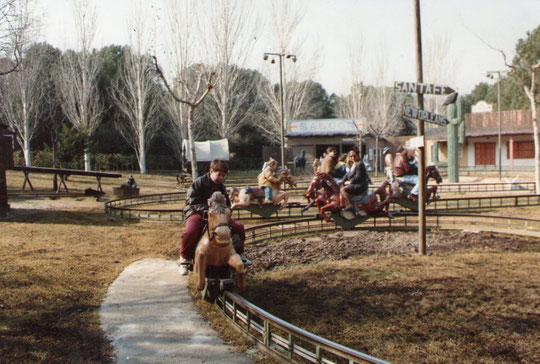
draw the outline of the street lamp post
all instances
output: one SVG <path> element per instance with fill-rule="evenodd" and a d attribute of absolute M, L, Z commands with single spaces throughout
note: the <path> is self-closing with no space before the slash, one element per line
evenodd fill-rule
<path fill-rule="evenodd" d="M 498 139 L 497 146 L 499 165 L 498 164 L 499 174 L 499 180 L 502 180 L 502 157 L 501 148 L 502 150 L 501 142 L 502 144 L 501 137 L 501 81 L 501 74 L 506 73 L 506 71 L 487 71 L 487 77 L 493 79 L 493 75 L 496 74 L 497 76 L 498 99 L 497 104 L 498 102 Z"/>
<path fill-rule="evenodd" d="M 276 53 L 270 52 L 265 52 L 263 58 L 265 61 L 270 59 L 270 63 L 274 64 L 276 58 L 279 58 L 280 85 L 280 128 L 281 150 L 281 164 L 282 168 L 286 168 L 285 161 L 285 152 L 284 148 L 285 142 L 284 140 L 285 130 L 284 120 L 285 116 L 284 93 L 283 88 L 284 69 L 283 58 L 290 59 L 295 63 L 297 59 L 296 56 L 285 52 Z"/>

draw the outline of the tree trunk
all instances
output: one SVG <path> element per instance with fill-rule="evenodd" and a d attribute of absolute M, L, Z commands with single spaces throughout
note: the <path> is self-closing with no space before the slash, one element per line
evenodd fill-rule
<path fill-rule="evenodd" d="M 139 139 L 139 162 L 140 172 L 141 174 L 145 174 L 147 173 L 146 166 L 146 149 L 145 140 L 146 134 L 145 136 L 144 122 L 142 117 L 140 117 L 139 126 L 140 130 Z M 142 112 L 142 110 L 139 111 Z"/>
<path fill-rule="evenodd" d="M 535 175 L 536 193 L 540 195 L 540 140 L 538 126 L 538 118 L 537 114 L 536 105 L 532 105 L 532 110 L 533 134 L 535 149 Z"/>
<path fill-rule="evenodd" d="M 52 143 L 52 158 L 53 168 L 57 168 L 56 146 L 56 142 L 54 140 Z M 58 187 L 58 175 L 56 174 L 54 174 L 53 181 L 53 190 L 56 191 L 57 191 Z"/>
<path fill-rule="evenodd" d="M 32 163 L 31 162 L 30 138 L 30 124 L 27 113 L 27 107 L 26 102 L 22 102 L 23 109 L 24 127 L 24 149 L 23 154 L 24 152 L 25 163 L 27 167 L 31 167 Z"/>
<path fill-rule="evenodd" d="M 27 167 L 31 167 L 32 163 L 31 162 L 31 157 L 30 142 L 28 138 L 28 134 L 26 134 L 24 138 L 24 149 L 23 154 L 24 152 L 25 163 Z"/>
<path fill-rule="evenodd" d="M 379 137 L 380 136 L 376 135 L 375 140 L 375 176 L 378 177 L 379 167 L 379 152 L 378 154 L 379 146 L 378 148 L 379 142 Z"/>
<path fill-rule="evenodd" d="M 193 118 L 194 110 L 195 109 L 190 106 L 189 105 L 188 121 L 187 119 L 188 130 L 189 146 L 191 162 L 192 172 L 192 178 L 193 182 L 197 177 L 198 179 L 198 172 L 195 146 L 193 138 L 192 122 Z"/>
<path fill-rule="evenodd" d="M 89 147 L 87 142 L 84 148 L 84 165 L 85 171 L 91 171 L 91 157 Z"/>

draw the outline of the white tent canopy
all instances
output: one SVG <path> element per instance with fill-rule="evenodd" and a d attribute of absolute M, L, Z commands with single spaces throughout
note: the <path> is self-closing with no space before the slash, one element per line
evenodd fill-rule
<path fill-rule="evenodd" d="M 229 147 L 227 139 L 221 139 L 219 140 L 210 140 L 198 142 L 193 143 L 195 144 L 196 160 L 199 162 L 209 162 L 214 159 L 218 159 L 229 160 Z M 191 162 L 191 158 L 189 150 L 189 145 L 188 140 L 183 140 L 183 150 L 185 151 L 185 155 L 188 162 Z"/>

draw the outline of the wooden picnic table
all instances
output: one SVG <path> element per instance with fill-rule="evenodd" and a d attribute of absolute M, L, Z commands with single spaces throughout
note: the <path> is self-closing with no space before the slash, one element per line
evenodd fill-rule
<path fill-rule="evenodd" d="M 97 191 L 103 192 L 101 184 L 101 178 L 105 177 L 112 178 L 118 178 L 123 175 L 119 173 L 115 173 L 94 171 L 89 171 L 66 169 L 42 167 L 15 166 L 8 168 L 17 171 L 22 171 L 25 176 L 22 188 L 22 192 L 24 192 L 27 182 L 32 190 L 34 190 L 29 177 L 30 172 L 54 174 L 60 176 L 60 182 L 57 187 L 56 193 L 60 193 L 63 184 L 66 192 L 69 192 L 68 188 L 65 182 L 68 176 L 72 175 L 89 176 L 93 176 L 97 178 Z"/>

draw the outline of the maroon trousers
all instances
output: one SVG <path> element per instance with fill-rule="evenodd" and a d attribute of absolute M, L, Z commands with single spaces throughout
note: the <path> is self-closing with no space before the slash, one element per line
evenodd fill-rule
<path fill-rule="evenodd" d="M 197 244 L 202 235 L 205 224 L 205 222 L 200 214 L 193 214 L 185 221 L 185 229 L 182 235 L 181 240 L 180 256 L 186 259 L 193 259 L 194 257 Z M 237 234 L 241 237 L 242 243 L 240 248 L 236 253 L 242 254 L 244 250 L 245 232 L 244 225 L 231 218 L 229 220 L 229 226 L 231 229 L 231 235 Z"/>

